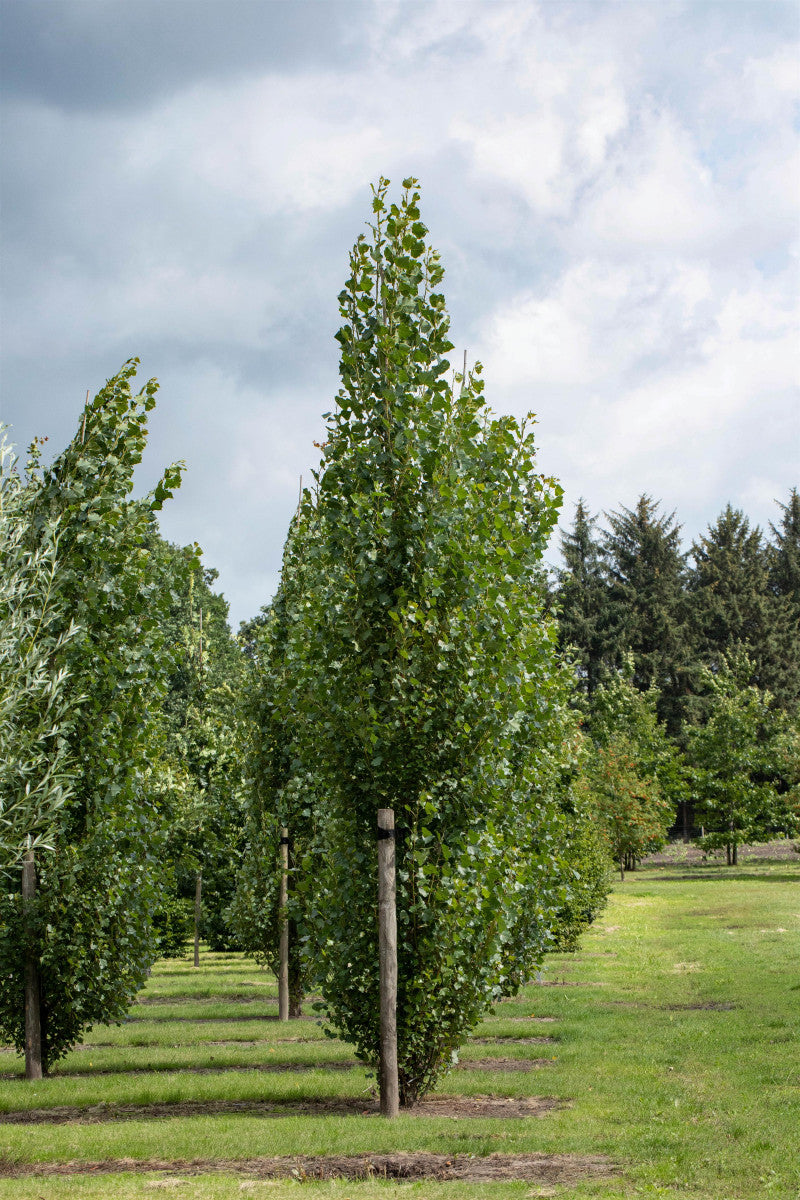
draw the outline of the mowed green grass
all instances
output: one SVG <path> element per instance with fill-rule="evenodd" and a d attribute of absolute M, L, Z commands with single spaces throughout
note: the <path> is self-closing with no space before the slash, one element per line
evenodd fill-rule
<path fill-rule="evenodd" d="M 0 1112 L 71 1105 L 263 1100 L 279 1115 L 259 1116 L 231 1113 L 74 1124 L 0 1125 L 0 1148 L 6 1158 L 23 1162 L 60 1160 L 238 1158 L 271 1155 L 357 1154 L 420 1149 L 450 1155 L 535 1152 L 608 1155 L 622 1170 L 615 1179 L 548 1188 L 530 1183 L 266 1182 L 228 1174 L 34 1178 L 0 1179 L 0 1198 L 143 1197 L 157 1194 L 209 1198 L 256 1196 L 365 1200 L 397 1193 L 426 1200 L 467 1197 L 590 1196 L 602 1197 L 665 1196 L 680 1200 L 725 1200 L 800 1196 L 800 856 L 796 861 L 743 863 L 736 869 L 672 867 L 638 871 L 616 886 L 610 904 L 576 955 L 552 956 L 543 979 L 495 1010 L 474 1035 L 485 1040 L 465 1046 L 461 1066 L 441 1083 L 441 1094 L 556 1097 L 564 1104 L 543 1116 L 515 1119 L 402 1116 L 393 1123 L 372 1115 L 298 1114 L 293 1104 L 343 1098 L 368 1100 L 374 1083 L 354 1061 L 352 1047 L 326 1038 L 314 1020 L 277 1023 L 274 980 L 242 957 L 205 955 L 200 971 L 183 962 L 157 963 L 145 992 L 122 1027 L 96 1027 L 48 1080 L 32 1085 L 11 1075 L 22 1067 L 15 1055 L 0 1054 Z M 528 1060 L 531 1070 L 489 1069 L 489 1058 Z"/>

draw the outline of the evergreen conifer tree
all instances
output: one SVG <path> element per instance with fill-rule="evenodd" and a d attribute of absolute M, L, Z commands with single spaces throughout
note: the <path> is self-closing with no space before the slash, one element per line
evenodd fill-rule
<path fill-rule="evenodd" d="M 562 534 L 561 543 L 564 566 L 558 573 L 557 601 L 559 608 L 559 644 L 562 650 L 569 648 L 577 669 L 579 684 L 590 697 L 599 685 L 605 663 L 611 616 L 600 548 L 595 536 L 595 520 L 582 498 L 577 502 L 573 530 Z"/>
<path fill-rule="evenodd" d="M 768 673 L 770 688 L 780 706 L 791 710 L 796 709 L 800 698 L 800 493 L 793 487 L 786 505 L 779 503 L 783 516 L 778 527 L 770 523 L 773 539 L 767 546 L 769 577 L 770 603 L 773 610 L 772 624 L 773 640 L 777 643 Z"/>
<path fill-rule="evenodd" d="M 685 555 L 680 548 L 680 528 L 674 514 L 660 514 L 658 501 L 643 493 L 633 510 L 624 508 L 606 515 L 611 529 L 605 534 L 603 550 L 608 578 L 609 602 L 613 609 L 613 620 L 609 623 L 610 653 L 615 665 L 620 666 L 627 651 L 634 657 L 634 683 L 642 692 L 654 686 L 660 691 L 658 714 L 673 735 L 680 728 L 687 678 L 688 653 L 684 607 Z"/>
<path fill-rule="evenodd" d="M 776 685 L 786 684 L 785 669 L 787 651 L 791 638 L 788 606 L 770 592 L 770 558 L 759 527 L 752 527 L 747 517 L 729 504 L 716 521 L 692 548 L 695 567 L 690 580 L 690 615 L 696 659 L 713 671 L 719 670 L 722 659 L 742 649 L 752 663 L 751 684 L 777 693 Z M 784 701 L 785 685 L 778 700 Z M 787 566 L 790 561 L 787 547 Z"/>

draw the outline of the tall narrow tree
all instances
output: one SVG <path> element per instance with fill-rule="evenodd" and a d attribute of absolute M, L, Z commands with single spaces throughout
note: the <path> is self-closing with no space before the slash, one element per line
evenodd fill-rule
<path fill-rule="evenodd" d="M 179 481 L 180 468 L 170 468 L 150 496 L 132 499 L 133 471 L 146 444 L 148 415 L 156 403 L 153 380 L 134 396 L 130 388 L 137 360 L 130 361 L 87 406 L 72 442 L 50 467 L 39 470 L 34 463 L 35 493 L 28 529 L 32 553 L 55 522 L 61 528 L 53 587 L 57 597 L 39 633 L 54 648 L 74 620 L 77 630 L 56 653 L 54 666 L 64 667 L 75 716 L 64 733 L 65 758 L 71 777 L 71 793 L 58 810 L 50 850 L 38 859 L 35 900 L 23 911 L 19 874 L 4 873 L 0 893 L 0 1029 L 6 1040 L 24 1046 L 22 945 L 36 957 L 41 988 L 42 1064 L 46 1072 L 90 1024 L 121 1018 L 158 951 L 151 920 L 157 896 L 160 819 L 152 780 L 158 753 L 157 707 L 163 698 L 168 660 L 159 623 L 164 599 L 147 548 L 155 512 Z"/>
<path fill-rule="evenodd" d="M 341 388 L 329 424 L 317 494 L 304 502 L 311 532 L 306 550 L 311 580 L 286 652 L 308 731 L 304 748 L 324 784 L 325 852 L 317 865 L 327 889 L 317 912 L 319 982 L 331 1021 L 375 1068 L 379 1064 L 376 816 L 380 808 L 393 810 L 396 824 L 399 981 L 397 1016 L 401 1103 L 410 1103 L 436 1081 L 471 1026 L 512 976 L 524 975 L 546 941 L 559 876 L 553 775 L 563 737 L 563 696 L 554 665 L 555 631 L 543 616 L 538 561 L 556 517 L 560 491 L 536 471 L 532 434 L 510 418 L 493 419 L 485 407 L 478 370 L 450 383 L 448 326 L 439 256 L 428 247 L 414 180 L 406 180 L 399 204 L 388 204 L 385 180 L 374 192 L 372 236 L 358 238 L 340 304 Z"/>
<path fill-rule="evenodd" d="M 590 697 L 599 685 L 607 662 L 607 654 L 612 635 L 612 617 L 599 542 L 595 535 L 596 518 L 591 515 L 584 501 L 577 502 L 573 527 L 560 538 L 564 567 L 558 571 L 557 598 L 560 648 L 568 651 L 575 663 L 580 685 Z"/>

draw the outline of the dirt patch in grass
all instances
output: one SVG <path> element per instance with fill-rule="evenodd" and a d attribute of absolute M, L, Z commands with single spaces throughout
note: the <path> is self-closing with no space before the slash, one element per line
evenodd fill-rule
<path fill-rule="evenodd" d="M 136 1000 L 134 1007 L 157 1007 L 161 1005 L 168 1005 L 194 1003 L 207 1005 L 212 1002 L 217 1005 L 230 1004 L 245 1004 L 278 1005 L 277 997 L 268 995 L 247 993 L 232 993 L 222 996 L 217 995 L 209 990 L 204 994 L 190 993 L 178 993 L 160 996 L 142 997 Z"/>
<path fill-rule="evenodd" d="M 732 1002 L 710 1001 L 704 1002 L 672 1004 L 661 1006 L 667 1011 L 729 1011 L 737 1009 L 739 1005 Z"/>
<path fill-rule="evenodd" d="M 711 1001 L 691 1003 L 684 1003 L 661 1005 L 655 1005 L 647 1002 L 626 1000 L 613 1000 L 604 1002 L 608 1006 L 623 1007 L 633 1009 L 667 1011 L 729 1011 L 737 1009 L 742 1006 L 733 1002 Z"/>
<path fill-rule="evenodd" d="M 150 1119 L 195 1116 L 236 1115 L 260 1117 L 348 1115 L 379 1116 L 378 1100 L 366 1098 L 300 1102 L 260 1101 L 232 1101 L 220 1100 L 152 1103 L 148 1105 L 120 1104 L 100 1104 L 89 1107 L 64 1106 L 0 1113 L 0 1124 L 93 1124 L 124 1120 Z M 563 1101 L 549 1097 L 512 1098 L 493 1096 L 453 1096 L 443 1095 L 426 1099 L 403 1112 L 411 1116 L 460 1118 L 475 1117 L 522 1118 L 541 1115 L 563 1105 Z"/>
<path fill-rule="evenodd" d="M 246 1014 L 244 1015 L 227 1015 L 223 1017 L 162 1016 L 129 1016 L 125 1018 L 124 1024 L 140 1022 L 179 1023 L 185 1022 L 202 1024 L 204 1023 L 223 1024 L 234 1022 L 249 1022 L 260 1021 L 277 1023 L 279 1019 L 278 1014 L 265 1014 L 254 1016 Z M 297 1021 L 319 1021 L 318 1017 L 313 1014 L 305 1014 L 299 1017 L 291 1018 L 292 1022 Z"/>
<path fill-rule="evenodd" d="M 575 981 L 574 980 L 533 980 L 529 986 L 548 987 L 604 987 L 609 985 L 604 981 Z"/>
<path fill-rule="evenodd" d="M 532 1013 L 530 1016 L 520 1017 L 504 1017 L 498 1018 L 504 1022 L 513 1023 L 528 1023 L 532 1022 L 537 1023 L 554 1023 L 557 1018 L 550 1016 L 534 1016 Z"/>
<path fill-rule="evenodd" d="M 55 1176 L 125 1172 L 196 1175 L 214 1171 L 265 1179 L 278 1178 L 313 1180 L 342 1178 L 351 1179 L 456 1180 L 479 1181 L 506 1180 L 570 1184 L 589 1178 L 607 1178 L 620 1173 L 614 1163 L 604 1156 L 589 1156 L 534 1154 L 493 1154 L 479 1157 L 418 1152 L 398 1152 L 360 1156 L 301 1156 L 289 1158 L 158 1160 L 111 1159 L 93 1162 L 14 1164 L 0 1161 L 0 1176 Z"/>
<path fill-rule="evenodd" d="M 458 1069 L 473 1070 L 508 1071 L 526 1072 L 544 1067 L 552 1067 L 554 1062 L 553 1058 L 539 1058 L 531 1059 L 492 1057 L 472 1060 L 462 1060 L 457 1064 Z"/>
<path fill-rule="evenodd" d="M 530 1036 L 526 1037 L 471 1037 L 468 1044 L 481 1044 L 499 1046 L 537 1044 L 551 1044 L 556 1043 L 558 1039 L 548 1036 Z"/>

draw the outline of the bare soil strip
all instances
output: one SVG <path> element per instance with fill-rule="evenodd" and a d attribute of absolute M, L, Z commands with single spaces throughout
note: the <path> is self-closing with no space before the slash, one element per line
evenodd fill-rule
<path fill-rule="evenodd" d="M 660 1005 L 655 1005 L 641 1001 L 613 1000 L 604 1002 L 605 1004 L 634 1009 L 646 1009 L 664 1011 L 731 1011 L 741 1007 L 737 1003 L 714 1001 Z"/>
<path fill-rule="evenodd" d="M 533 980 L 530 986 L 547 987 L 603 987 L 608 986 L 606 982 L 602 981 L 580 981 L 558 980 Z"/>
<path fill-rule="evenodd" d="M 554 1044 L 558 1042 L 557 1038 L 549 1036 L 529 1036 L 525 1037 L 471 1037 L 468 1044 L 481 1044 L 497 1046 L 536 1044 Z"/>
<path fill-rule="evenodd" d="M 257 1003 L 265 1005 L 278 1005 L 278 1000 L 276 996 L 248 993 L 232 993 L 221 996 L 210 993 L 206 995 L 199 995 L 195 993 L 179 993 L 148 997 L 141 996 L 135 1003 L 134 1008 L 146 1008 L 166 1005 L 194 1003 L 207 1005 L 213 1003 L 218 1005 L 227 1004 L 240 1004 Z"/>
<path fill-rule="evenodd" d="M 218 1115 L 240 1115 L 270 1118 L 303 1115 L 319 1116 L 334 1115 L 379 1116 L 379 1105 L 373 1097 L 360 1099 L 298 1102 L 294 1101 L 236 1101 L 220 1100 L 152 1103 L 144 1105 L 124 1104 L 101 1104 L 89 1107 L 63 1106 L 0 1113 L 0 1124 L 91 1124 L 128 1120 Z M 427 1099 L 403 1112 L 407 1115 L 429 1117 L 497 1117 L 502 1119 L 537 1117 L 564 1105 L 563 1101 L 550 1097 L 509 1098 L 493 1096 L 473 1096 L 467 1097 L 442 1095 Z"/>
<path fill-rule="evenodd" d="M 157 1023 L 193 1023 L 202 1024 L 206 1023 L 223 1024 L 234 1022 L 251 1022 L 260 1021 L 277 1023 L 279 1019 L 277 1013 L 256 1015 L 242 1014 L 227 1015 L 223 1017 L 164 1016 L 151 1015 L 141 1016 L 126 1016 L 123 1024 L 140 1022 Z M 291 1018 L 292 1022 L 297 1021 L 317 1021 L 321 1019 L 315 1014 L 305 1014 L 299 1017 Z"/>
<path fill-rule="evenodd" d="M 522 1023 L 527 1024 L 531 1022 L 540 1023 L 554 1023 L 557 1018 L 549 1016 L 535 1016 L 531 1014 L 530 1016 L 516 1017 L 506 1017 L 498 1018 L 505 1022 L 514 1023 Z"/>
<path fill-rule="evenodd" d="M 281 1073 L 342 1072 L 363 1068 L 363 1064 L 354 1059 L 317 1063 L 306 1063 L 269 1061 L 258 1063 L 221 1064 L 217 1066 L 172 1065 L 168 1064 L 128 1069 L 123 1073 L 127 1076 L 139 1076 L 169 1073 L 203 1075 L 217 1075 L 234 1072 L 261 1072 L 267 1074 Z M 525 1072 L 553 1066 L 553 1058 L 524 1059 L 520 1058 L 488 1057 L 474 1060 L 464 1060 L 455 1065 L 457 1070 L 485 1070 L 505 1072 Z M 88 1070 L 73 1070 L 57 1069 L 53 1078 L 90 1078 L 106 1075 L 117 1075 L 121 1073 L 116 1067 L 104 1067 Z M 11 1080 L 18 1079 L 20 1073 L 0 1072 L 0 1079 Z M 0 1113 L 0 1124 L 4 1117 Z"/>
<path fill-rule="evenodd" d="M 570 1184 L 589 1178 L 606 1178 L 619 1174 L 617 1166 L 604 1156 L 584 1156 L 535 1154 L 513 1155 L 493 1154 L 480 1157 L 456 1156 L 419 1152 L 397 1152 L 391 1155 L 298 1157 L 288 1158 L 161 1160 L 112 1159 L 90 1162 L 16 1164 L 0 1161 L 0 1177 L 90 1175 L 122 1172 L 197 1175 L 213 1171 L 266 1179 L 289 1178 L 304 1180 L 345 1178 L 354 1180 L 371 1178 L 487 1181 L 508 1180 Z"/>

